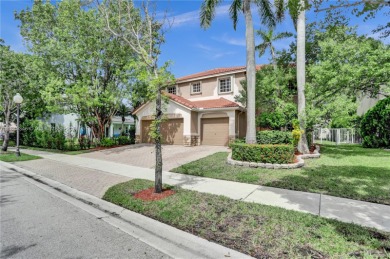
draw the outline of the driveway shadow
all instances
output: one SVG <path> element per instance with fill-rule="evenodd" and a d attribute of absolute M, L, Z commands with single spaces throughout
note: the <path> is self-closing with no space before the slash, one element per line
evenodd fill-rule
<path fill-rule="evenodd" d="M 14 245 L 3 247 L 1 253 L 1 258 L 7 258 L 15 255 L 28 249 L 37 245 L 35 242 L 34 244 L 33 244 L 26 246 L 18 246 Z"/>

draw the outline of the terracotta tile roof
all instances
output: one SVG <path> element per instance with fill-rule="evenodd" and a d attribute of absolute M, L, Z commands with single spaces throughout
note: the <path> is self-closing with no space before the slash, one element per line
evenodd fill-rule
<path fill-rule="evenodd" d="M 187 99 L 184 98 L 180 96 L 175 95 L 170 93 L 164 92 L 163 94 L 167 96 L 172 100 L 185 106 L 192 109 L 193 108 L 197 108 L 197 106 L 192 102 Z"/>
<path fill-rule="evenodd" d="M 222 97 L 218 99 L 214 99 L 197 101 L 191 101 L 180 96 L 179 96 L 165 92 L 162 93 L 167 96 L 172 100 L 176 102 L 185 106 L 190 109 L 203 109 L 224 108 L 229 108 L 238 107 L 241 106 L 237 103 L 228 100 Z M 133 114 L 136 114 L 146 103 L 145 104 L 140 106 L 140 107 L 133 111 Z"/>
<path fill-rule="evenodd" d="M 246 66 L 234 66 L 236 67 L 217 68 L 201 72 L 189 75 L 182 77 L 176 79 L 176 82 L 179 82 L 191 79 L 193 79 L 201 77 L 205 77 L 219 74 L 233 72 L 242 70 L 246 69 Z M 264 66 L 265 65 L 256 65 L 256 70 L 259 70 L 260 68 Z"/>
<path fill-rule="evenodd" d="M 198 108 L 208 109 L 215 108 L 222 108 L 235 107 L 239 107 L 239 104 L 236 103 L 228 100 L 222 97 L 218 99 L 207 100 L 197 101 L 192 101 L 196 106 Z"/>
<path fill-rule="evenodd" d="M 194 108 L 201 108 L 205 109 L 218 108 L 239 107 L 239 104 L 236 103 L 228 100 L 222 97 L 218 99 L 214 99 L 197 101 L 191 101 L 182 97 L 173 94 L 167 93 L 163 93 L 166 95 L 172 100 L 185 106 L 191 109 Z"/>

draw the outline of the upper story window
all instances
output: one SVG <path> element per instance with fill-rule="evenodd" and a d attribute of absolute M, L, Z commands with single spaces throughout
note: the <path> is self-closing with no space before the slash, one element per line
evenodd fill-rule
<path fill-rule="evenodd" d="M 228 93 L 232 91 L 231 82 L 231 78 L 229 77 L 227 78 L 223 78 L 219 79 L 219 93 Z"/>
<path fill-rule="evenodd" d="M 173 94 L 177 95 L 176 94 L 176 86 L 172 86 L 167 88 L 168 93 Z"/>
<path fill-rule="evenodd" d="M 194 94 L 201 93 L 201 83 L 199 82 L 195 83 L 192 83 L 191 86 L 191 93 Z"/>

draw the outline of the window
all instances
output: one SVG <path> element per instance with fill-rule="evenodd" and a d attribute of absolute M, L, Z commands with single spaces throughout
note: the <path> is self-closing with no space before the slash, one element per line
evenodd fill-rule
<path fill-rule="evenodd" d="M 168 93 L 173 94 L 177 95 L 176 94 L 176 86 L 172 86 L 167 88 Z"/>
<path fill-rule="evenodd" d="M 225 78 L 219 79 L 219 93 L 227 93 L 232 91 L 231 86 L 231 78 L 229 77 L 230 78 Z"/>
<path fill-rule="evenodd" d="M 201 93 L 201 83 L 199 82 L 195 83 L 193 83 L 191 87 L 191 93 L 195 94 L 197 93 Z"/>

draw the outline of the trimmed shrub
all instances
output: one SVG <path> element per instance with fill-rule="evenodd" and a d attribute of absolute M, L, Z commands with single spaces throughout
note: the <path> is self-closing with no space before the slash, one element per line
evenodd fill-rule
<path fill-rule="evenodd" d="M 114 139 L 108 138 L 104 138 L 100 140 L 100 146 L 105 147 L 110 147 L 115 145 L 116 143 Z"/>
<path fill-rule="evenodd" d="M 361 129 L 362 143 L 363 147 L 374 148 L 385 147 L 390 148 L 390 97 L 380 101 L 372 108 L 365 114 L 361 122 Z"/>
<path fill-rule="evenodd" d="M 232 143 L 231 145 L 232 151 L 232 159 L 240 161 L 244 161 L 262 163 L 282 164 L 286 164 L 293 163 L 294 159 L 294 147 L 291 145 L 282 144 L 280 145 L 264 145 L 254 144 Z"/>
<path fill-rule="evenodd" d="M 258 131 L 256 136 L 258 145 L 259 144 L 292 144 L 293 142 L 293 137 L 291 132 L 279 131 L 274 130 L 276 131 Z"/>
<path fill-rule="evenodd" d="M 126 145 L 130 144 L 130 139 L 126 136 L 119 136 L 117 139 L 117 143 L 120 145 Z"/>

